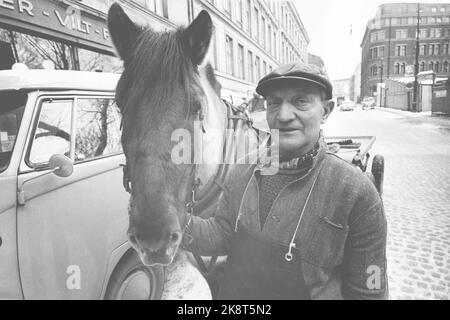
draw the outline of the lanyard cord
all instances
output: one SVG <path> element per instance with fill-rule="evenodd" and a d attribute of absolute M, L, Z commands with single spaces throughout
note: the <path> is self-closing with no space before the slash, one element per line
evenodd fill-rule
<path fill-rule="evenodd" d="M 321 164 L 318 170 L 318 172 L 315 178 L 307 196 L 306 200 L 304 204 L 299 218 L 296 226 L 295 231 L 290 242 L 288 251 L 285 255 L 285 259 L 289 262 L 293 260 L 293 258 L 292 249 L 297 247 L 296 246 L 295 240 L 300 224 L 308 203 L 313 190 L 320 173 L 321 172 L 322 164 Z"/>

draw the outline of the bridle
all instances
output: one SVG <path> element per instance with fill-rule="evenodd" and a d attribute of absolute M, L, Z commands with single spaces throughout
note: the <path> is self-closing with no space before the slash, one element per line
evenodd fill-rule
<path fill-rule="evenodd" d="M 191 184 L 190 198 L 185 205 L 185 212 L 186 222 L 182 229 L 182 246 L 187 247 L 192 243 L 193 239 L 191 235 L 190 228 L 192 217 L 201 215 L 203 210 L 211 205 L 225 189 L 224 183 L 225 179 L 229 172 L 229 166 L 221 164 L 215 177 L 214 177 L 212 186 L 203 194 L 199 196 L 198 191 L 201 184 L 200 179 L 196 178 L 196 172 L 198 165 L 194 164 Z M 227 109 L 227 124 L 226 128 L 235 131 L 243 127 L 244 123 L 248 125 L 249 129 L 253 128 L 252 122 L 247 111 L 248 103 L 244 102 L 238 106 L 234 106 L 226 100 L 222 100 Z M 123 184 L 125 191 L 129 193 L 131 197 L 130 203 L 129 216 L 133 205 L 132 194 L 132 183 L 129 174 L 129 168 L 127 163 L 121 165 L 123 168 Z M 192 253 L 203 273 L 208 273 L 218 257 L 213 257 L 207 267 L 199 254 L 194 251 Z M 196 116 L 196 120 L 201 122 L 202 131 L 205 132 L 203 124 L 203 115 L 201 109 Z M 225 142 L 225 148 L 229 145 Z M 229 150 L 224 150 L 227 154 Z"/>

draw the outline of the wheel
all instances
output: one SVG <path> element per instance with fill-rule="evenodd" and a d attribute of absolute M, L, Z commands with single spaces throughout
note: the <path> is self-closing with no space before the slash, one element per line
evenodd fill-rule
<path fill-rule="evenodd" d="M 149 267 L 144 265 L 137 254 L 134 250 L 129 250 L 124 256 L 116 267 L 112 274 L 108 284 L 105 296 L 105 300 L 157 300 L 161 299 L 164 286 L 164 270 L 162 266 L 155 266 Z"/>
<path fill-rule="evenodd" d="M 380 195 L 382 195 L 383 190 L 384 170 L 384 157 L 381 155 L 375 155 L 372 161 L 372 166 L 371 171 L 374 177 L 375 183 L 375 185 Z"/>

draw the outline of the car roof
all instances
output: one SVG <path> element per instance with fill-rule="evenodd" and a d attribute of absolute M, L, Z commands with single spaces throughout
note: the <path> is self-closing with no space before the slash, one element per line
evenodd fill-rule
<path fill-rule="evenodd" d="M 121 74 L 79 71 L 55 70 L 5 70 L 0 72 L 0 90 L 51 90 L 78 90 L 101 91 L 115 91 L 116 86 Z"/>

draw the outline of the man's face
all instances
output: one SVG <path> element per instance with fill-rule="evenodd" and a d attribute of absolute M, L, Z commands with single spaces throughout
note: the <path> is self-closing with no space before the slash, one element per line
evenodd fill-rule
<path fill-rule="evenodd" d="M 327 107 L 326 102 L 322 100 L 323 93 L 319 88 L 307 82 L 302 82 L 291 84 L 282 88 L 278 88 L 268 92 L 266 96 L 267 108 L 267 119 L 270 129 L 279 129 L 279 146 L 280 156 L 282 160 L 287 160 L 301 155 L 313 148 L 318 139 L 322 120 L 326 118 L 331 110 Z"/>

